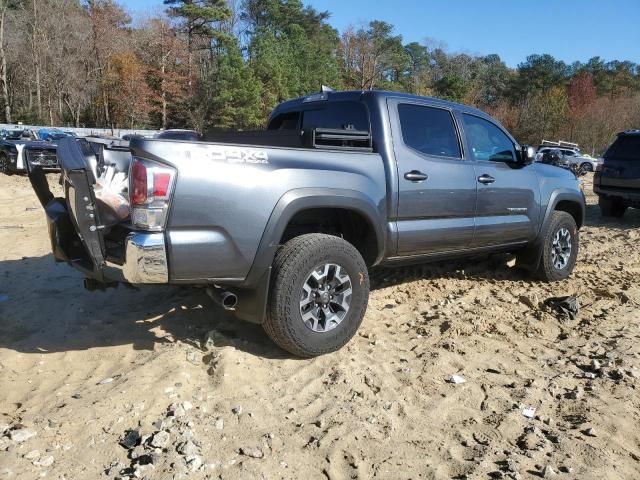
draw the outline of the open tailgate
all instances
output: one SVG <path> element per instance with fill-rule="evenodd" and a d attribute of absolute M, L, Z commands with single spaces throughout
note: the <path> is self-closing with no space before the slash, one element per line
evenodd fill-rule
<path fill-rule="evenodd" d="M 92 158 L 95 154 L 86 141 L 73 138 L 65 138 L 60 140 L 57 151 L 60 167 L 64 198 L 56 197 L 51 193 L 45 173 L 39 165 L 28 165 L 28 172 L 31 183 L 46 212 L 53 255 L 57 261 L 68 262 L 91 278 L 104 281 L 103 271 L 105 264 L 105 247 L 99 210 L 96 206 L 95 188 L 96 180 L 91 164 Z"/>

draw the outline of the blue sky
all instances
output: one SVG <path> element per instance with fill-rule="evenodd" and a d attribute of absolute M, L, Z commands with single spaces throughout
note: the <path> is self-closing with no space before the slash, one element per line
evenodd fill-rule
<path fill-rule="evenodd" d="M 433 39 L 446 45 L 448 51 L 475 54 L 497 53 L 509 66 L 514 67 L 532 53 L 548 53 L 569 63 L 576 60 L 585 61 L 594 56 L 599 56 L 609 60 L 630 60 L 640 64 L 640 0 L 427 0 L 308 0 L 304 3 L 332 13 L 330 23 L 342 32 L 348 25 L 362 26 L 374 19 L 383 20 L 394 25 L 397 33 L 402 35 L 405 42 Z M 120 0 L 121 4 L 137 15 L 163 10 L 162 0 Z"/>

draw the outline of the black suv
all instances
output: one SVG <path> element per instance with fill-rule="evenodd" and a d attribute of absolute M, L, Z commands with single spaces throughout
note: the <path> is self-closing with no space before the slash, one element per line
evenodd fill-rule
<path fill-rule="evenodd" d="M 594 177 L 594 192 L 599 195 L 599 205 L 603 216 L 622 217 L 628 207 L 640 208 L 640 130 L 629 130 L 619 133 L 613 144 L 608 148 L 603 157 L 603 164 L 598 168 Z"/>

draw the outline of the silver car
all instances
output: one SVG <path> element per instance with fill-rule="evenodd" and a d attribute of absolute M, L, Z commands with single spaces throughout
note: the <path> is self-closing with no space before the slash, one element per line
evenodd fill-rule
<path fill-rule="evenodd" d="M 546 146 L 538 149 L 536 154 L 535 161 L 540 161 L 545 153 L 550 150 L 557 149 L 561 152 L 564 161 L 565 161 L 570 165 L 577 165 L 587 171 L 594 172 L 598 164 L 598 160 L 589 156 L 583 155 L 578 149 L 561 148 L 553 146 Z"/>

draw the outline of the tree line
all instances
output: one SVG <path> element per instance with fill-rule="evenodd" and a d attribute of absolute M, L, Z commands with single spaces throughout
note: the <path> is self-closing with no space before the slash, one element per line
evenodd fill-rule
<path fill-rule="evenodd" d="M 509 68 L 497 54 L 482 56 L 448 52 L 434 41 L 405 43 L 392 25 L 378 20 L 339 32 L 329 24 L 330 13 L 314 9 L 299 0 L 165 0 L 166 13 L 134 22 L 125 8 L 110 0 L 0 0 L 0 101 L 6 122 L 120 128 L 254 129 L 262 127 L 270 110 L 281 101 L 318 91 L 322 84 L 338 89 L 385 89 L 439 97 L 475 106 L 496 116 L 522 142 L 536 144 L 543 139 L 561 139 L 579 142 L 585 151 L 602 152 L 617 131 L 640 126 L 640 65 L 629 61 L 606 61 L 598 57 L 569 65 L 549 55 L 532 54 L 515 68 Z"/>

